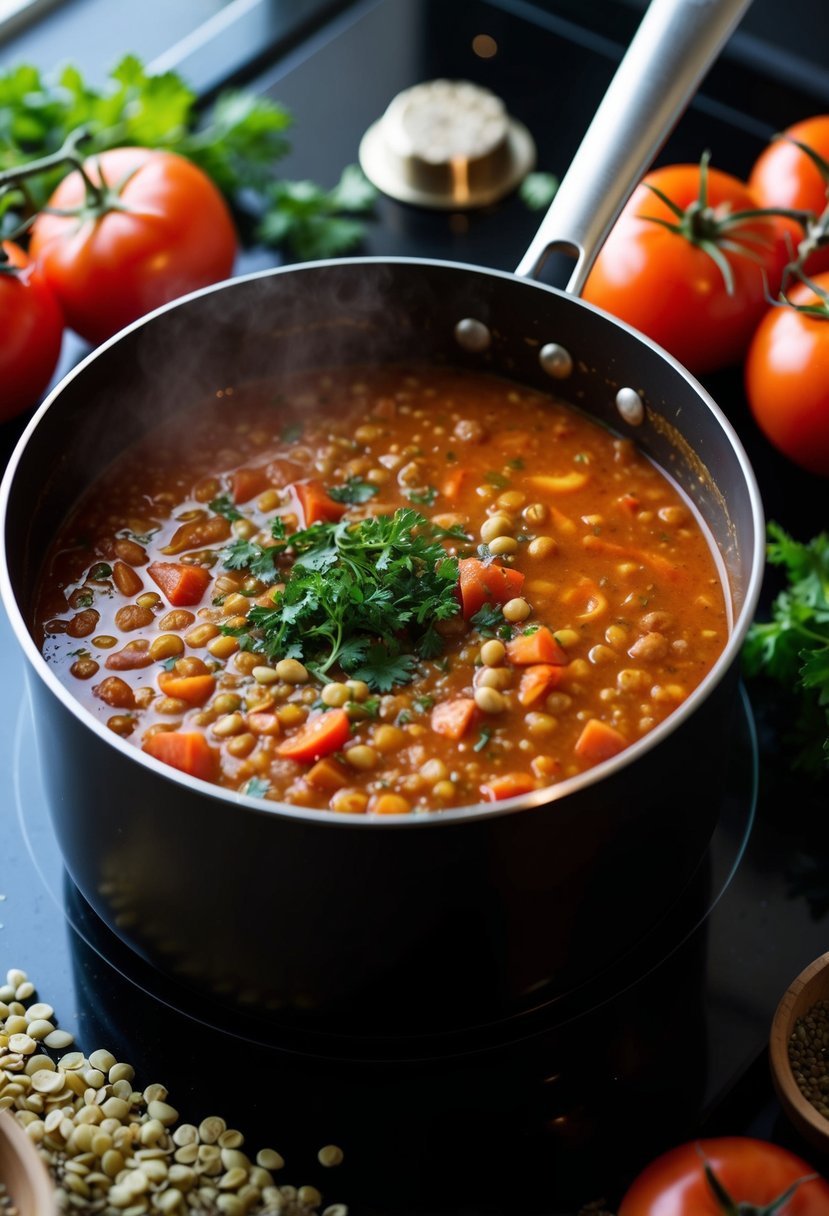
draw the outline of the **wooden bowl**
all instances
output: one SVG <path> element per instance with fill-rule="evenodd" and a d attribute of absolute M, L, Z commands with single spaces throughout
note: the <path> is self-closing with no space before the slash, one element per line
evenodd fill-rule
<path fill-rule="evenodd" d="M 57 1216 L 54 1187 L 47 1170 L 32 1141 L 9 1112 L 1 1111 L 0 1116 L 0 1180 L 5 1186 L 6 1196 L 20 1216 Z"/>
<path fill-rule="evenodd" d="M 773 1084 L 784 1111 L 799 1133 L 814 1146 L 824 1153 L 829 1153 L 829 1120 L 816 1109 L 801 1092 L 796 1083 L 791 1066 L 788 1051 L 789 1040 L 796 1023 L 816 1002 L 829 999 L 829 952 L 812 963 L 794 980 L 781 999 L 773 1019 L 770 1037 L 770 1062 Z"/>

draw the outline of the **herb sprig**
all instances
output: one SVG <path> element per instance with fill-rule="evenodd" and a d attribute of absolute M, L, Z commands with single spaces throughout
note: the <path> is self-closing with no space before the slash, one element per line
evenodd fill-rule
<path fill-rule="evenodd" d="M 347 166 L 339 183 L 330 191 L 309 182 L 290 182 L 275 177 L 274 164 L 290 150 L 287 134 L 293 120 L 287 109 L 266 97 L 242 90 L 223 91 L 205 113 L 199 112 L 197 95 L 176 72 L 150 73 L 136 55 L 126 55 L 116 64 L 101 87 L 94 86 L 71 64 L 52 76 L 27 63 L 0 72 L 0 172 L 58 151 L 71 133 L 82 128 L 89 135 L 82 152 L 88 156 L 116 146 L 144 146 L 173 151 L 195 162 L 215 183 L 235 209 L 252 221 L 258 242 L 286 248 L 300 258 L 331 256 L 353 247 L 362 237 L 363 224 L 353 217 L 370 211 L 377 193 L 356 165 Z M 0 229 L 5 235 L 31 214 L 43 207 L 66 167 L 29 179 L 25 198 L 17 189 L 0 198 Z"/>
<path fill-rule="evenodd" d="M 271 658 L 297 658 L 320 679 L 336 665 L 351 676 L 365 681 L 374 691 L 386 692 L 413 679 L 419 661 L 440 656 L 444 643 L 434 624 L 458 614 L 458 559 L 449 556 L 441 542 L 446 538 L 459 539 L 464 534 L 438 527 L 413 510 L 404 507 L 393 514 L 335 523 L 318 523 L 289 537 L 295 560 L 283 588 L 275 592 L 273 607 L 255 605 L 242 628 L 223 626 L 223 632 L 240 637 L 242 648 L 267 654 Z M 225 562 L 242 563 L 246 556 L 257 565 L 261 557 L 254 552 L 260 546 L 250 545 L 244 555 L 238 543 L 225 550 Z"/>
<path fill-rule="evenodd" d="M 787 584 L 774 599 L 769 622 L 756 622 L 750 627 L 743 650 L 744 669 L 749 676 L 764 674 L 794 693 L 798 703 L 793 735 L 798 750 L 794 763 L 798 767 L 816 775 L 829 769 L 829 534 L 821 533 L 806 543 L 797 542 L 779 524 L 769 523 L 767 555 L 769 563 L 785 567 Z"/>

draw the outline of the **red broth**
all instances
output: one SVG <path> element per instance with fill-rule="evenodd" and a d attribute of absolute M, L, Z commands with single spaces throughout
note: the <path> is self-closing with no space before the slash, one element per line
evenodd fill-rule
<path fill-rule="evenodd" d="M 292 379 L 277 393 L 260 385 L 227 392 L 158 429 L 124 455 L 93 488 L 57 537 L 42 583 L 37 625 L 44 655 L 84 707 L 117 734 L 180 770 L 254 796 L 341 813 L 405 814 L 498 800 L 568 779 L 625 749 L 672 713 L 711 669 L 728 638 L 727 612 L 712 549 L 690 505 L 667 478 L 629 443 L 549 396 L 497 378 L 459 370 L 346 368 Z"/>

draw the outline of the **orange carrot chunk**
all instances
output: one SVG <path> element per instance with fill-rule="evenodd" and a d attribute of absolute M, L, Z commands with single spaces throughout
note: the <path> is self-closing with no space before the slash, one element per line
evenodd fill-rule
<path fill-rule="evenodd" d="M 561 677 L 562 667 L 548 663 L 529 665 L 522 674 L 518 694 L 518 700 L 522 706 L 527 707 L 534 705 L 558 685 Z"/>
<path fill-rule="evenodd" d="M 193 705 L 203 705 L 213 693 L 215 686 L 215 676 L 211 674 L 200 674 L 189 676 L 179 676 L 172 672 L 162 671 L 158 677 L 159 687 L 165 696 L 183 700 Z"/>
<path fill-rule="evenodd" d="M 180 771 L 207 781 L 212 781 L 215 777 L 217 766 L 217 753 L 208 743 L 203 735 L 197 732 L 171 732 L 164 731 L 155 734 L 146 739 L 141 747 L 144 752 Z"/>
<path fill-rule="evenodd" d="M 337 708 L 312 715 L 298 730 L 276 748 L 276 752 L 279 756 L 305 763 L 315 763 L 323 757 L 341 749 L 350 736 L 350 720 L 345 710 Z"/>
<path fill-rule="evenodd" d="M 246 503 L 269 488 L 271 484 L 267 467 L 263 466 L 239 468 L 232 476 L 232 493 L 233 499 L 236 504 Z"/>
<path fill-rule="evenodd" d="M 468 470 L 462 466 L 457 465 L 448 471 L 442 482 L 441 488 L 441 492 L 448 500 L 452 502 L 456 500 L 460 493 L 463 483 L 467 476 Z"/>
<path fill-rule="evenodd" d="M 305 780 L 311 785 L 318 789 L 330 791 L 335 791 L 348 784 L 349 777 L 344 767 L 333 757 L 328 756 L 316 762 L 306 775 Z"/>
<path fill-rule="evenodd" d="M 477 716 L 477 707 L 475 701 L 471 698 L 459 698 L 440 703 L 433 708 L 431 715 L 431 726 L 435 732 L 445 737 L 455 740 L 462 738 Z"/>
<path fill-rule="evenodd" d="M 597 719 L 590 719 L 585 725 L 575 745 L 574 750 L 578 758 L 592 765 L 615 756 L 627 747 L 627 741 L 617 730 Z"/>
<path fill-rule="evenodd" d="M 468 558 L 459 560 L 459 587 L 463 617 L 468 620 L 478 612 L 486 602 L 501 604 L 520 595 L 524 581 L 524 575 L 517 570 L 496 564 L 487 564 L 475 558 Z"/>
<path fill-rule="evenodd" d="M 536 780 L 529 773 L 509 773 L 494 778 L 480 787 L 481 794 L 487 801 L 498 801 L 527 793 L 537 788 Z"/>
<path fill-rule="evenodd" d="M 317 522 L 337 522 L 347 510 L 346 504 L 340 503 L 331 498 L 320 481 L 312 479 L 294 483 L 292 488 L 299 502 L 303 515 L 305 527 L 309 527 Z"/>
<path fill-rule="evenodd" d="M 518 635 L 506 644 L 507 658 L 513 665 L 526 666 L 541 664 L 550 664 L 564 667 L 569 661 L 566 653 L 547 626 L 543 626 L 534 631 Z"/>
<path fill-rule="evenodd" d="M 200 602 L 211 581 L 210 571 L 202 567 L 182 563 L 162 562 L 152 562 L 146 570 L 174 607 L 194 605 Z"/>

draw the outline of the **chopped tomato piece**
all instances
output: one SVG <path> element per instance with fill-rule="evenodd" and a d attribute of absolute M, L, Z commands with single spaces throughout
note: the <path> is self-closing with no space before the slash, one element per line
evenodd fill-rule
<path fill-rule="evenodd" d="M 304 518 L 304 526 L 308 527 L 317 522 L 337 522 L 347 510 L 346 504 L 337 502 L 331 498 L 320 481 L 312 479 L 306 481 L 296 482 L 291 486 L 298 499 Z"/>
<path fill-rule="evenodd" d="M 546 694 L 557 686 L 561 678 L 562 666 L 544 663 L 528 666 L 522 674 L 518 694 L 518 700 L 522 706 L 527 707 L 534 705 L 543 698 Z"/>
<path fill-rule="evenodd" d="M 521 666 L 531 666 L 541 664 L 552 664 L 556 666 L 565 666 L 569 662 L 567 654 L 557 641 L 548 627 L 542 626 L 536 630 L 518 635 L 506 644 L 507 659 L 513 664 Z"/>
<path fill-rule="evenodd" d="M 211 573 L 203 567 L 180 563 L 152 562 L 146 570 L 174 607 L 194 605 L 200 602 L 211 581 Z"/>
<path fill-rule="evenodd" d="M 627 740 L 614 728 L 597 719 L 590 719 L 585 725 L 574 747 L 575 754 L 582 760 L 594 764 L 613 757 L 627 747 Z"/>
<path fill-rule="evenodd" d="M 233 500 L 237 504 L 244 504 L 271 487 L 267 466 L 261 466 L 240 468 L 233 475 L 231 484 Z"/>
<path fill-rule="evenodd" d="M 487 602 L 502 604 L 520 595 L 524 582 L 524 575 L 517 570 L 496 564 L 487 564 L 475 558 L 466 558 L 459 561 L 459 588 L 463 615 L 468 621 Z"/>
<path fill-rule="evenodd" d="M 537 788 L 536 780 L 528 773 L 509 773 L 494 778 L 480 787 L 481 793 L 487 801 L 498 801 L 517 796 L 527 793 Z"/>
<path fill-rule="evenodd" d="M 431 715 L 431 722 L 432 728 L 436 733 L 454 740 L 462 738 L 473 722 L 477 714 L 477 707 L 475 701 L 471 698 L 459 698 L 440 703 L 433 708 Z"/>
<path fill-rule="evenodd" d="M 328 755 L 341 749 L 350 736 L 350 720 L 345 710 L 337 708 L 312 715 L 298 730 L 276 748 L 276 753 L 281 757 L 296 760 L 303 763 L 313 763 Z"/>
<path fill-rule="evenodd" d="M 632 494 L 627 493 L 619 497 L 617 500 L 618 505 L 625 511 L 630 514 L 635 515 L 641 508 L 641 500 Z"/>
<path fill-rule="evenodd" d="M 204 736 L 197 732 L 170 732 L 164 731 L 155 734 L 146 739 L 142 746 L 142 750 L 157 759 L 189 775 L 211 782 L 215 777 L 218 759 L 216 751 L 208 743 Z"/>

